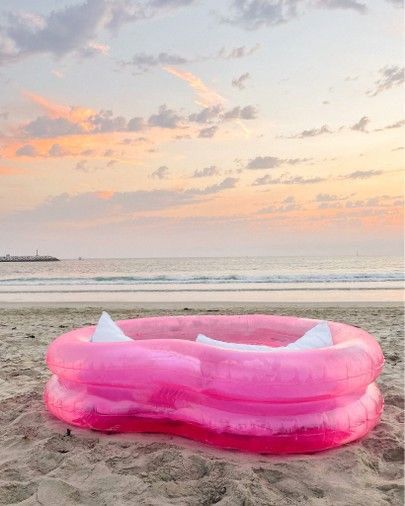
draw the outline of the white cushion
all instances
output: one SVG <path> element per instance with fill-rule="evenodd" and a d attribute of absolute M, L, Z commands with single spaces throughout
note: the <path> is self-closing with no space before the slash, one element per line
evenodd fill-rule
<path fill-rule="evenodd" d="M 93 334 L 90 339 L 91 342 L 117 342 L 132 341 L 132 339 L 126 336 L 124 333 L 112 319 L 107 312 L 103 311 Z"/>
<path fill-rule="evenodd" d="M 313 349 L 331 346 L 333 345 L 332 335 L 328 323 L 325 321 L 323 321 L 313 327 L 309 330 L 300 338 L 294 342 L 287 345 L 285 348 L 288 349 L 300 350 L 305 349 Z"/>
<path fill-rule="evenodd" d="M 196 339 L 196 342 L 206 344 L 217 347 L 221 348 L 228 349 L 243 351 L 272 351 L 277 348 L 270 347 L 265 345 L 252 345 L 240 343 L 231 343 L 213 339 L 206 336 L 202 334 L 199 334 Z"/>
<path fill-rule="evenodd" d="M 284 350 L 288 351 L 310 349 L 315 349 L 334 345 L 328 323 L 324 321 L 316 325 L 305 333 L 304 335 L 294 342 L 282 347 L 274 347 L 263 345 L 253 345 L 237 343 L 231 343 L 212 339 L 200 333 L 196 338 L 196 342 L 222 348 L 243 351 L 252 351 L 271 352 Z"/>

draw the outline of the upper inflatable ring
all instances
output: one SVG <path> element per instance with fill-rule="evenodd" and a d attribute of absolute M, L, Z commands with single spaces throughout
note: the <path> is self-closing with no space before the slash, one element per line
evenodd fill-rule
<path fill-rule="evenodd" d="M 45 399 L 48 409 L 57 417 L 71 424 L 104 431 L 167 432 L 210 443 L 220 447 L 265 453 L 288 453 L 311 452 L 338 446 L 363 436 L 377 423 L 383 408 L 382 397 L 374 382 L 382 370 L 384 360 L 380 347 L 374 338 L 362 329 L 341 323 L 328 322 L 333 341 L 333 346 L 307 350 L 281 350 L 276 352 L 246 351 L 220 348 L 194 341 L 200 332 L 220 341 L 281 347 L 293 342 L 319 322 L 311 319 L 264 315 L 145 317 L 118 322 L 121 329 L 133 341 L 95 343 L 90 341 L 95 327 L 86 327 L 69 332 L 56 339 L 48 348 L 47 363 L 53 374 L 46 388 Z"/>

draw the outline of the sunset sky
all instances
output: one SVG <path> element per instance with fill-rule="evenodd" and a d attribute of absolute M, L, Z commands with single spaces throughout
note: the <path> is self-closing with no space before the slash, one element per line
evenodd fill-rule
<path fill-rule="evenodd" d="M 110 257 L 311 254 L 399 254 L 402 249 L 404 133 L 402 38 L 401 0 L 154 0 L 146 1 L 119 0 L 58 1 L 42 0 L 2 0 L 0 15 L 0 254 L 32 254 L 37 248 L 43 253 L 65 257 Z"/>

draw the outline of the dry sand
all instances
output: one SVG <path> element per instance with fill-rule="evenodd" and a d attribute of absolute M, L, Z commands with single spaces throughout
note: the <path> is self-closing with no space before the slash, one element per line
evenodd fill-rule
<path fill-rule="evenodd" d="M 98 307 L 0 307 L 0 403 L 0 504 L 85 505 L 203 505 L 216 504 L 224 506 L 291 505 L 402 505 L 403 459 L 403 410 L 402 345 L 403 313 L 401 307 L 393 305 L 369 306 L 290 306 L 273 307 L 216 307 L 219 312 L 234 313 L 257 312 L 287 314 L 342 321 L 361 326 L 375 335 L 381 344 L 386 358 L 385 370 L 379 381 L 386 403 L 382 422 L 372 433 L 359 442 L 319 454 L 285 457 L 240 454 L 236 452 L 220 451 L 179 438 L 156 435 L 107 435 L 72 428 L 70 436 L 66 432 L 67 426 L 48 415 L 43 406 L 42 392 L 49 374 L 43 362 L 47 344 L 59 334 L 72 328 L 95 322 L 101 311 Z M 110 311 L 113 318 L 126 318 L 156 314 L 206 313 L 207 306 L 186 310 L 160 310 L 155 306 L 145 310 L 114 307 Z"/>

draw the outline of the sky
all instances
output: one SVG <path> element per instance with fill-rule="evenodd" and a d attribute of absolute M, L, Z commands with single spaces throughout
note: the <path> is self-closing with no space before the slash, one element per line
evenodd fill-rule
<path fill-rule="evenodd" d="M 0 254 L 31 254 L 36 250 L 61 257 L 132 257 L 185 256 L 401 254 L 403 242 L 404 148 L 404 74 L 402 44 L 402 2 L 397 0 L 113 0 L 2 0 L 0 14 Z"/>

